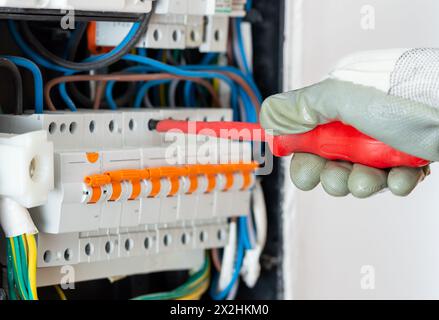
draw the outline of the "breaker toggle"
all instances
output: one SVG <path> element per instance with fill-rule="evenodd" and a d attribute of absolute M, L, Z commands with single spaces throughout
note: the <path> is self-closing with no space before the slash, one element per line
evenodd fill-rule
<path fill-rule="evenodd" d="M 222 164 L 191 165 L 147 168 L 143 169 L 132 169 L 111 171 L 100 174 L 92 175 L 85 177 L 84 181 L 86 189 L 89 194 L 86 201 L 90 204 L 94 204 L 102 201 L 112 201 L 135 200 L 141 197 L 147 197 L 154 198 L 160 196 L 174 197 L 179 194 L 210 193 L 217 191 L 225 192 L 229 191 L 246 190 L 250 189 L 253 185 L 255 180 L 254 176 L 255 172 L 258 167 L 258 163 L 250 163 Z"/>

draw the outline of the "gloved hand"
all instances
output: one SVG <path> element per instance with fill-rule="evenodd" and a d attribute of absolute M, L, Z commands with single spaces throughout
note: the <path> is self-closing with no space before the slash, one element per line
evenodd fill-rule
<path fill-rule="evenodd" d="M 272 96 L 263 103 L 260 120 L 265 130 L 273 130 L 273 135 L 302 133 L 313 129 L 318 125 L 334 121 L 341 121 L 354 127 L 360 131 L 399 150 L 424 159 L 434 161 L 439 160 L 439 110 L 429 104 L 389 94 L 375 88 L 335 79 L 328 79 L 315 85 L 295 91 Z M 338 161 L 330 161 L 311 154 L 296 153 L 293 157 L 290 169 L 292 181 L 300 189 L 305 191 L 313 189 L 321 182 L 325 191 L 334 196 L 345 196 L 350 193 L 359 198 L 366 198 L 388 187 L 397 196 L 407 196 L 429 172 L 429 168 L 415 168 L 399 167 L 388 170 L 382 170 L 361 165 Z"/>

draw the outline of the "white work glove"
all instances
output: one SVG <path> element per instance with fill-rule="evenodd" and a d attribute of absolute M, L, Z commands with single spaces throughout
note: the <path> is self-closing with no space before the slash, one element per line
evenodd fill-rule
<path fill-rule="evenodd" d="M 274 135 L 303 133 L 312 130 L 318 125 L 334 121 L 341 121 L 354 127 L 360 131 L 401 151 L 428 160 L 435 161 L 439 160 L 439 67 L 439 49 L 419 49 L 399 50 L 369 52 L 353 55 L 342 61 L 326 80 L 312 86 L 298 90 L 269 97 L 263 104 L 261 115 L 261 123 L 264 128 L 273 130 Z M 366 198 L 388 187 L 396 195 L 407 196 L 429 172 L 428 167 L 422 168 L 399 167 L 388 170 L 382 170 L 362 165 L 339 161 L 328 161 L 316 155 L 298 153 L 293 156 L 290 172 L 293 183 L 300 189 L 305 191 L 313 189 L 321 182 L 326 192 L 334 196 L 345 196 L 351 193 L 358 198 Z"/>

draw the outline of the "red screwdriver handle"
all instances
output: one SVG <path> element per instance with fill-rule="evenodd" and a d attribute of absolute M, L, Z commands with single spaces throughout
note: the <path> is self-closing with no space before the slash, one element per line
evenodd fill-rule
<path fill-rule="evenodd" d="M 429 164 L 429 161 L 415 157 L 395 149 L 362 133 L 353 127 L 344 124 L 340 122 L 333 122 L 327 124 L 318 126 L 313 130 L 303 134 L 296 134 L 272 137 L 267 139 L 274 155 L 279 157 L 291 155 L 292 153 L 301 152 L 315 154 L 330 160 L 344 160 L 354 163 L 358 163 L 372 167 L 379 168 L 386 168 L 403 166 L 414 167 L 420 167 Z"/>
<path fill-rule="evenodd" d="M 331 160 L 343 160 L 378 168 L 386 168 L 403 166 L 414 167 L 419 167 L 427 165 L 429 161 L 415 157 L 395 149 L 362 133 L 353 127 L 339 122 L 334 122 L 322 125 L 306 133 L 280 136 L 271 136 L 260 127 L 260 125 L 242 122 L 201 122 L 181 121 L 170 119 L 166 120 L 153 120 L 151 124 L 153 128 L 159 132 L 167 132 L 174 131 L 189 134 L 203 135 L 243 141 L 267 141 L 274 155 L 279 157 L 291 155 L 296 152 L 312 153 Z"/>

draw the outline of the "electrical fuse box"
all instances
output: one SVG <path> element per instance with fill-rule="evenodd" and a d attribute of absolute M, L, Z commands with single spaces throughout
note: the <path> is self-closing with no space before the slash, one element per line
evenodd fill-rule
<path fill-rule="evenodd" d="M 45 130 L 54 147 L 54 190 L 50 192 L 46 203 L 31 210 L 32 217 L 40 231 L 38 238 L 38 261 L 40 285 L 59 283 L 59 279 L 53 279 L 54 275 L 61 275 L 55 270 L 67 265 L 74 265 L 81 270 L 75 281 L 87 280 L 95 278 L 94 272 L 105 265 L 106 274 L 99 277 L 127 274 L 126 264 L 135 264 L 130 270 L 135 273 L 196 267 L 202 263 L 202 254 L 205 249 L 226 246 L 228 235 L 228 218 L 248 215 L 250 211 L 251 190 L 254 183 L 256 166 L 251 160 L 251 147 L 249 143 L 233 142 L 210 137 L 192 137 L 176 133 L 160 134 L 149 130 L 148 124 L 151 119 L 207 120 L 211 121 L 231 120 L 232 112 L 228 109 L 155 109 L 151 110 L 125 109 L 121 112 L 101 111 L 60 112 L 17 116 L 0 115 L 0 126 L 2 130 L 18 134 L 38 130 Z M 181 256 L 183 250 L 194 257 L 181 262 L 175 255 Z M 152 256 L 154 262 L 148 263 L 142 260 Z"/>

